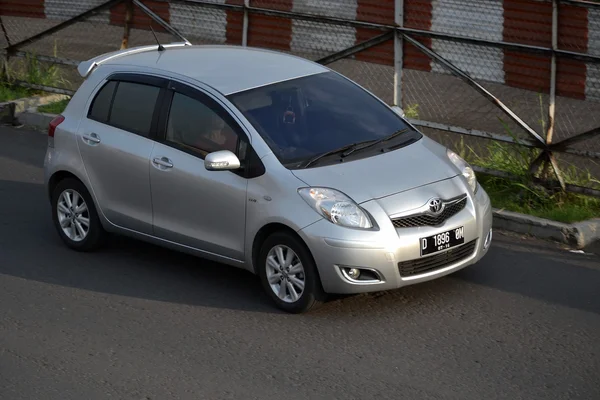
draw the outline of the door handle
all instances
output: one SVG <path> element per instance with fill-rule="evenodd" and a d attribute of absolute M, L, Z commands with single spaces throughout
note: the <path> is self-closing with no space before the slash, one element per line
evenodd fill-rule
<path fill-rule="evenodd" d="M 166 168 L 172 168 L 173 166 L 172 162 L 168 158 L 164 157 L 159 158 L 157 157 L 153 159 L 153 163 L 158 166 Z"/>
<path fill-rule="evenodd" d="M 88 144 L 97 144 L 101 142 L 101 141 L 97 134 L 93 133 L 92 133 L 88 135 L 86 134 L 82 135 L 84 141 L 88 142 Z"/>

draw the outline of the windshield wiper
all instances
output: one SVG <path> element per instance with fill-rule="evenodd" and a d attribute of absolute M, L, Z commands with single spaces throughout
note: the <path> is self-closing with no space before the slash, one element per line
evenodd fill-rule
<path fill-rule="evenodd" d="M 383 138 L 373 141 L 365 142 L 365 145 L 364 145 L 360 147 L 353 146 L 355 147 L 349 148 L 344 154 L 343 152 L 342 156 L 345 157 L 351 154 L 355 151 L 362 150 L 367 148 L 372 147 L 378 144 L 392 139 L 408 131 L 409 129 L 410 128 L 406 128 L 399 130 Z"/>
<path fill-rule="evenodd" d="M 306 168 L 314 163 L 319 160 L 325 157 L 339 153 L 344 152 L 362 144 L 367 143 L 365 142 L 359 142 L 357 143 L 352 143 L 330 151 L 323 153 L 320 154 L 310 159 L 304 164 L 302 168 Z"/>
<path fill-rule="evenodd" d="M 342 153 L 342 158 L 346 157 L 351 154 L 355 151 L 361 150 L 392 139 L 409 130 L 409 128 L 404 128 L 393 133 L 383 138 L 375 140 L 369 140 L 361 142 L 353 143 L 346 145 L 341 147 L 318 155 L 307 161 L 301 168 L 306 168 L 321 159 L 325 157 L 339 153 Z"/>

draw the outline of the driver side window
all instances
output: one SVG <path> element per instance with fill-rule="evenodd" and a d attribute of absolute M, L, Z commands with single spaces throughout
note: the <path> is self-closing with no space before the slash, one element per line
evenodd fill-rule
<path fill-rule="evenodd" d="M 235 131 L 227 121 L 208 105 L 191 97 L 175 92 L 172 101 L 168 118 L 166 136 L 166 140 L 193 151 L 200 153 L 202 157 L 211 152 L 222 150 L 229 150 L 237 154 L 239 138 Z"/>

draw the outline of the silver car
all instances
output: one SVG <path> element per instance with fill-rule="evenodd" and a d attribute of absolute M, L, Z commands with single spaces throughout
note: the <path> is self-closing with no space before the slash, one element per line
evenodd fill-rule
<path fill-rule="evenodd" d="M 389 106 L 347 78 L 314 62 L 278 52 L 232 46 L 191 46 L 185 43 L 175 43 L 163 46 L 145 46 L 106 54 L 80 64 L 78 70 L 85 79 L 62 115 L 51 121 L 45 164 L 45 181 L 57 232 L 68 247 L 85 252 L 99 247 L 108 232 L 126 235 L 254 272 L 277 306 L 288 312 L 304 312 L 324 302 L 327 293 L 349 294 L 393 289 L 441 277 L 479 261 L 486 254 L 492 239 L 490 199 L 478 183 L 471 167 L 458 155 L 423 135 L 403 117 L 400 109 Z"/>

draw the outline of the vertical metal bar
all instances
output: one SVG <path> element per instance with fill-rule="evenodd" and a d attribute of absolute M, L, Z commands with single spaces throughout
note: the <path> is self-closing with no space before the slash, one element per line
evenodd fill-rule
<path fill-rule="evenodd" d="M 557 42 L 558 34 L 558 0 L 553 0 L 552 5 L 553 5 L 552 12 L 552 47 L 553 53 L 551 59 L 550 91 L 548 118 L 548 126 L 546 134 L 546 144 L 551 144 L 553 136 L 555 124 L 555 113 L 556 91 L 556 74 L 557 76 L 556 59 Z"/>
<path fill-rule="evenodd" d="M 248 38 L 248 34 L 249 18 L 248 9 L 250 0 L 244 0 L 244 6 L 243 23 L 242 42 L 242 46 L 246 47 L 247 46 Z"/>
<path fill-rule="evenodd" d="M 549 107 L 548 122 L 548 129 L 546 133 L 546 144 L 550 145 L 552 142 L 555 125 L 555 114 L 556 92 L 556 77 L 557 73 L 556 62 L 556 52 L 558 48 L 558 0 L 552 0 L 552 49 L 553 51 L 551 59 L 551 74 Z M 562 189 L 566 189 L 565 183 L 559 166 L 554 155 L 551 151 L 548 151 L 548 159 Z"/>
<path fill-rule="evenodd" d="M 125 4 L 126 11 L 125 15 L 124 28 L 123 36 L 121 45 L 121 49 L 128 49 L 128 43 L 130 32 L 130 27 L 133 16 L 133 4 L 131 0 L 128 0 Z"/>
<path fill-rule="evenodd" d="M 10 56 L 8 51 L 5 56 L 0 59 L 0 81 L 4 80 L 4 81 L 8 82 L 10 80 L 8 62 Z M 0 26 L 4 37 L 7 43 L 7 47 L 10 47 L 11 43 L 4 24 L 2 17 L 0 15 Z"/>
<path fill-rule="evenodd" d="M 399 32 L 395 32 L 394 39 L 394 105 L 401 107 L 403 107 L 402 100 L 402 82 L 403 60 L 403 37 Z M 404 0 L 395 0 L 395 25 L 399 27 L 403 27 L 404 13 Z"/>

